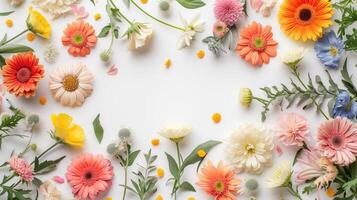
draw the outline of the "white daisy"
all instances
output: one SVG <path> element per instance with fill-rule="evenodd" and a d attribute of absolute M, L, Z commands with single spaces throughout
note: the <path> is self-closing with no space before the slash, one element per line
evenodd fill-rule
<path fill-rule="evenodd" d="M 185 126 L 179 125 L 172 125 L 170 126 L 169 126 L 162 128 L 159 132 L 160 135 L 168 139 L 169 139 L 174 142 L 179 142 L 185 137 L 191 133 L 191 127 L 184 125 Z"/>
<path fill-rule="evenodd" d="M 180 17 L 181 21 L 184 26 L 185 30 L 178 40 L 177 45 L 177 49 L 181 49 L 191 45 L 191 41 L 195 38 L 196 33 L 200 33 L 204 32 L 205 28 L 204 27 L 204 22 L 200 21 L 200 15 L 197 14 L 193 19 L 189 22 L 180 15 Z"/>
<path fill-rule="evenodd" d="M 280 164 L 274 169 L 273 173 L 270 177 L 267 182 L 267 185 L 271 188 L 283 187 L 287 187 L 291 180 L 292 170 L 292 165 L 290 161 L 282 161 L 284 162 L 280 162 Z"/>
<path fill-rule="evenodd" d="M 87 68 L 85 64 L 80 62 L 77 62 L 66 65 L 59 66 L 50 76 L 50 80 L 49 85 L 51 91 L 54 98 L 64 106 L 69 106 L 73 107 L 82 105 L 87 97 L 92 93 L 93 89 L 93 81 L 94 77 Z"/>
<path fill-rule="evenodd" d="M 296 67 L 296 66 L 303 58 L 307 52 L 307 50 L 305 48 L 301 47 L 299 48 L 284 52 L 282 55 L 282 59 L 283 63 L 291 67 Z"/>
<path fill-rule="evenodd" d="M 234 130 L 230 137 L 228 138 L 226 151 L 227 153 L 227 157 L 232 165 L 238 173 L 246 171 L 245 172 L 257 174 L 261 173 L 266 166 L 270 166 L 272 163 L 273 139 L 273 133 L 261 124 L 244 123 Z"/>
<path fill-rule="evenodd" d="M 48 13 L 55 18 L 59 17 L 66 14 L 71 11 L 72 6 L 80 1 L 78 0 L 33 0 L 33 4 L 40 7 L 43 10 Z"/>

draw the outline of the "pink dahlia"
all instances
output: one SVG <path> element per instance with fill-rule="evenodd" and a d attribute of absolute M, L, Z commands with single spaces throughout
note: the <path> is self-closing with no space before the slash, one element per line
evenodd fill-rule
<path fill-rule="evenodd" d="M 225 23 L 230 26 L 232 26 L 236 23 L 237 23 L 240 18 L 244 15 L 243 9 L 243 4 L 238 0 L 216 0 L 214 11 L 216 19 Z"/>
<path fill-rule="evenodd" d="M 8 161 L 11 171 L 12 170 L 25 182 L 30 183 L 28 182 L 32 182 L 33 178 L 33 170 L 31 165 L 26 161 L 16 156 L 12 156 Z"/>
<path fill-rule="evenodd" d="M 337 118 L 329 120 L 321 124 L 318 130 L 317 137 L 317 148 L 320 154 L 326 157 L 330 160 L 336 164 L 341 165 L 348 165 L 352 163 L 356 160 L 357 152 L 357 125 L 346 118 L 337 117 Z"/>
<path fill-rule="evenodd" d="M 310 134 L 308 121 L 302 116 L 298 114 L 294 113 L 287 113 L 282 116 L 278 122 L 279 128 L 277 132 L 277 136 L 281 142 L 288 146 L 299 146 L 299 147 L 303 146 L 304 142 L 308 136 Z"/>
<path fill-rule="evenodd" d="M 82 200 L 86 200 L 88 199 L 93 200 L 105 192 L 111 187 L 114 174 L 113 169 L 111 162 L 107 159 L 106 159 L 101 155 L 83 154 L 73 161 L 67 169 L 66 177 L 68 182 L 72 188 L 72 192 L 76 198 Z"/>

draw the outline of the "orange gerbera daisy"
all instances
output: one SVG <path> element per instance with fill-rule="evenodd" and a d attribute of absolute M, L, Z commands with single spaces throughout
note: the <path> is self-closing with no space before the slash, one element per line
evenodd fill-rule
<path fill-rule="evenodd" d="M 64 31 L 64 35 L 62 38 L 62 44 L 66 46 L 69 46 L 68 53 L 76 57 L 79 56 L 83 57 L 89 54 L 90 54 L 90 49 L 94 47 L 96 45 L 97 39 L 96 34 L 95 36 L 95 31 L 91 25 L 82 21 L 77 21 L 68 25 L 66 29 Z"/>
<path fill-rule="evenodd" d="M 323 28 L 329 27 L 332 23 L 331 19 L 333 15 L 333 10 L 331 4 L 329 0 L 285 0 L 281 5 L 278 16 L 281 28 L 287 35 L 295 40 L 303 40 L 301 41 L 311 40 L 315 41 L 322 36 Z"/>
<path fill-rule="evenodd" d="M 202 167 L 198 175 L 199 180 L 196 184 L 201 187 L 204 191 L 210 195 L 215 197 L 215 200 L 235 200 L 236 198 L 235 196 L 239 189 L 240 181 L 239 179 L 234 178 L 234 172 L 224 165 L 221 160 L 216 168 L 211 161 L 208 161 L 206 165 Z"/>
<path fill-rule="evenodd" d="M 271 26 L 267 25 L 263 27 L 261 24 L 254 21 L 253 23 L 245 27 L 240 33 L 239 41 L 238 41 L 236 49 L 237 52 L 241 57 L 255 66 L 261 66 L 263 63 L 268 64 L 271 57 L 275 57 L 277 54 L 276 50 L 278 43 L 272 38 L 273 34 L 271 31 Z"/>
<path fill-rule="evenodd" d="M 3 81 L 5 86 L 9 92 L 14 94 L 17 96 L 21 96 L 30 97 L 35 95 L 35 92 L 38 86 L 39 81 L 44 77 L 44 66 L 39 64 L 39 59 L 31 52 L 27 52 L 29 53 L 15 54 L 10 58 L 6 60 L 6 64 L 2 68 Z"/>

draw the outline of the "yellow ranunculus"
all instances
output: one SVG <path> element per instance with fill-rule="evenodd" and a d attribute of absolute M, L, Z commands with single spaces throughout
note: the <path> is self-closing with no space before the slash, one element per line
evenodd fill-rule
<path fill-rule="evenodd" d="M 34 33 L 46 39 L 50 39 L 51 35 L 51 26 L 46 18 L 39 12 L 31 7 L 29 9 L 29 14 L 26 22 L 29 30 Z"/>
<path fill-rule="evenodd" d="M 85 138 L 84 130 L 79 125 L 72 123 L 72 117 L 67 114 L 63 113 L 57 114 L 59 115 L 53 114 L 51 117 L 52 122 L 55 129 L 55 133 L 54 131 L 55 136 L 61 140 L 66 144 L 77 147 L 83 147 Z"/>

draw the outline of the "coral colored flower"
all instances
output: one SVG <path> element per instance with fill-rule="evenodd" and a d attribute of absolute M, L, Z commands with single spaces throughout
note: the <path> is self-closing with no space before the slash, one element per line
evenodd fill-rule
<path fill-rule="evenodd" d="M 229 29 L 225 23 L 221 21 L 218 21 L 214 23 L 213 28 L 213 35 L 218 38 L 221 38 L 225 36 L 225 35 L 229 30 Z"/>
<path fill-rule="evenodd" d="M 72 123 L 72 117 L 64 113 L 57 114 L 59 115 L 52 114 L 51 118 L 52 122 L 53 125 L 55 129 L 54 131 L 54 135 L 66 144 L 76 147 L 83 147 L 85 138 L 85 136 L 83 128 L 76 124 Z"/>
<path fill-rule="evenodd" d="M 281 5 L 278 16 L 281 29 L 286 34 L 290 37 L 295 40 L 303 40 L 301 41 L 311 40 L 315 41 L 322 36 L 323 28 L 326 28 L 332 25 L 332 21 L 333 11 L 330 0 L 285 0 Z"/>
<path fill-rule="evenodd" d="M 235 175 L 233 171 L 229 169 L 229 167 L 224 165 L 222 161 L 220 161 L 216 168 L 211 161 L 208 161 L 206 165 L 202 167 L 198 175 L 198 180 L 197 185 L 201 187 L 206 193 L 212 196 L 217 200 L 232 200 L 236 199 L 235 195 L 237 194 L 239 190 L 240 180 L 235 178 Z"/>
<path fill-rule="evenodd" d="M 33 181 L 33 170 L 31 165 L 26 161 L 16 156 L 12 156 L 8 161 L 8 165 L 9 164 L 11 170 L 15 172 L 23 181 L 28 183 Z"/>
<path fill-rule="evenodd" d="M 287 113 L 282 116 L 278 121 L 279 129 L 277 132 L 277 136 L 281 142 L 288 146 L 296 146 L 300 147 L 303 146 L 305 140 L 306 140 L 310 133 L 308 121 L 302 116 L 298 114 L 294 113 Z"/>
<path fill-rule="evenodd" d="M 29 14 L 26 21 L 27 26 L 29 30 L 35 34 L 40 36 L 46 39 L 50 39 L 52 30 L 51 26 L 47 19 L 39 12 L 30 7 L 29 10 Z"/>
<path fill-rule="evenodd" d="M 13 55 L 12 57 L 6 60 L 6 64 L 2 68 L 3 81 L 5 86 L 9 92 L 14 94 L 17 96 L 22 96 L 29 97 L 34 96 L 38 86 L 39 82 L 44 76 L 44 67 L 39 64 L 39 60 L 33 53 L 29 52 L 28 53 L 18 54 Z"/>
<path fill-rule="evenodd" d="M 297 163 L 300 167 L 298 171 L 296 173 L 296 179 L 298 183 L 305 183 L 305 182 L 310 180 L 314 180 L 314 184 L 319 188 L 320 188 L 327 185 L 328 183 L 333 181 L 336 177 L 338 173 L 338 171 L 334 164 L 326 158 L 319 155 L 318 154 L 315 150 L 304 150 L 304 151 L 300 158 L 298 158 Z"/>
<path fill-rule="evenodd" d="M 320 125 L 317 135 L 317 149 L 320 154 L 336 164 L 345 166 L 351 164 L 356 160 L 357 152 L 357 124 L 351 121 L 346 118 L 337 117 L 337 118 L 326 121 Z"/>
<path fill-rule="evenodd" d="M 325 33 L 322 38 L 318 40 L 314 47 L 317 56 L 322 64 L 332 69 L 337 69 L 339 66 L 340 60 L 342 55 L 344 51 L 344 43 L 341 39 L 337 37 L 334 31 L 330 31 L 330 32 Z"/>
<path fill-rule="evenodd" d="M 216 19 L 225 23 L 229 26 L 232 26 L 239 21 L 239 20 L 244 14 L 243 9 L 244 11 L 243 4 L 238 0 L 216 0 L 214 11 Z"/>
<path fill-rule="evenodd" d="M 64 35 L 62 38 L 62 44 L 65 46 L 69 46 L 68 51 L 68 53 L 76 57 L 79 56 L 83 57 L 89 54 L 90 54 L 91 48 L 95 47 L 97 41 L 97 37 L 96 37 L 94 28 L 89 24 L 82 21 L 77 21 L 68 25 L 66 29 L 64 31 Z"/>
<path fill-rule="evenodd" d="M 271 31 L 271 26 L 267 25 L 263 27 L 261 24 L 254 21 L 253 23 L 245 27 L 240 33 L 239 41 L 238 41 L 236 49 L 237 53 L 244 59 L 255 66 L 259 66 L 263 64 L 263 63 L 268 64 L 271 57 L 275 57 L 277 54 L 276 50 L 278 43 L 272 38 L 273 34 Z"/>
<path fill-rule="evenodd" d="M 114 174 L 112 165 L 110 160 L 106 159 L 101 155 L 83 154 L 72 161 L 67 170 L 66 177 L 68 182 L 72 188 L 72 192 L 74 196 L 80 200 L 86 200 L 88 199 L 93 200 L 105 192 L 111 187 Z"/>

